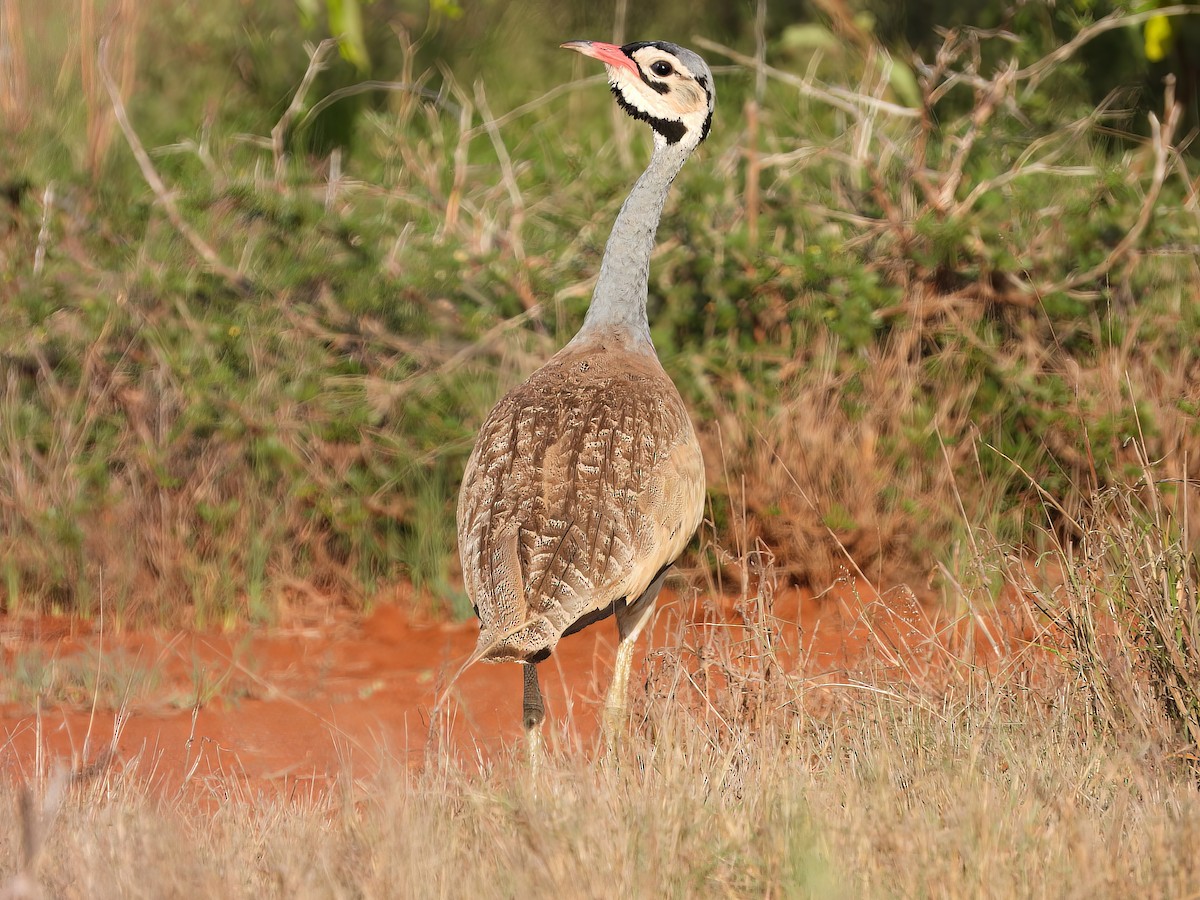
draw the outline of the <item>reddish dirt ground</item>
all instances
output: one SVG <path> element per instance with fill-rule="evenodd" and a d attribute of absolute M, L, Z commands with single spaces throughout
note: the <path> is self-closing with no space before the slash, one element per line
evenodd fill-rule
<path fill-rule="evenodd" d="M 475 621 L 450 624 L 413 617 L 396 604 L 383 604 L 363 616 L 341 609 L 291 626 L 212 633 L 150 631 L 102 633 L 97 620 L 0 617 L 3 686 L 0 709 L 0 773 L 26 780 L 61 759 L 77 771 L 135 763 L 137 771 L 168 791 L 190 786 L 223 792 L 232 784 L 257 792 L 271 787 L 288 793 L 322 786 L 339 774 L 365 775 L 387 760 L 420 767 L 426 754 L 430 710 L 442 684 L 475 647 Z M 784 664 L 807 678 L 837 680 L 869 653 L 885 663 L 935 658 L 961 646 L 963 620 L 946 628 L 932 610 L 897 592 L 882 600 L 863 583 L 843 583 L 818 600 L 804 591 L 788 590 L 775 597 L 774 610 Z M 610 618 L 562 641 L 552 658 L 540 667 L 548 714 L 547 740 L 552 748 L 593 750 L 616 643 L 616 626 Z M 446 707 L 452 744 L 463 757 L 484 762 L 520 743 L 521 667 L 479 664 L 465 673 L 454 687 Z M 648 652 L 702 637 L 703 628 L 741 628 L 740 608 L 731 600 L 718 605 L 664 591 L 649 639 L 643 636 L 632 679 L 636 683 Z M 43 699 L 22 695 L 21 659 L 87 672 L 98 660 L 135 681 L 121 712 L 122 691 L 107 686 L 93 712 L 87 684 L 73 696 Z M 999 631 L 981 620 L 976 643 L 986 654 L 987 633 Z"/>

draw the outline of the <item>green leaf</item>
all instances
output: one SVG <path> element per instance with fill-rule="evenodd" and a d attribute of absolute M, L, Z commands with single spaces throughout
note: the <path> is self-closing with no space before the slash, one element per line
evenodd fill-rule
<path fill-rule="evenodd" d="M 833 50 L 840 47 L 840 43 L 837 37 L 827 28 L 818 24 L 790 25 L 783 32 L 780 38 L 780 47 L 789 50 Z"/>
<path fill-rule="evenodd" d="M 340 54 L 362 72 L 367 71 L 371 65 L 364 37 L 361 9 L 358 0 L 326 0 L 331 34 L 338 39 Z"/>
<path fill-rule="evenodd" d="M 431 0 L 430 5 L 431 13 L 436 16 L 443 16 L 451 20 L 458 20 L 463 14 L 463 9 L 457 0 Z"/>
<path fill-rule="evenodd" d="M 1146 22 L 1144 30 L 1144 49 L 1147 60 L 1151 62 L 1158 62 L 1165 58 L 1171 47 L 1173 31 L 1169 16 L 1155 16 Z"/>
<path fill-rule="evenodd" d="M 888 56 L 887 60 L 889 80 L 890 85 L 899 100 L 905 105 L 911 108 L 921 108 L 921 94 L 918 82 L 912 70 L 906 65 Z"/>
<path fill-rule="evenodd" d="M 302 25 L 307 29 L 311 29 L 315 27 L 319 10 L 319 0 L 296 0 L 300 15 Z"/>

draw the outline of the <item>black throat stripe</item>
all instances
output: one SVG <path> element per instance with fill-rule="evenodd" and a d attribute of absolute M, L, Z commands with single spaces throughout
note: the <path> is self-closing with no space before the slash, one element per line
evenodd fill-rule
<path fill-rule="evenodd" d="M 653 116 L 637 108 L 627 100 L 616 85 L 610 85 L 613 94 L 621 108 L 634 119 L 648 123 L 655 131 L 663 136 L 669 145 L 679 142 L 687 132 L 687 126 L 681 121 L 664 119 Z"/>

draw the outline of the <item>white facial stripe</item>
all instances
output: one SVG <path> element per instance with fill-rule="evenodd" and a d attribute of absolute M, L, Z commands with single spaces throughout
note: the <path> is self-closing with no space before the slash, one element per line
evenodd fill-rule
<path fill-rule="evenodd" d="M 651 72 L 651 66 L 657 61 L 667 62 L 675 72 L 682 73 L 686 72 L 686 68 L 673 56 L 661 50 L 651 47 L 645 47 L 634 52 L 633 59 L 649 76 Z"/>
<path fill-rule="evenodd" d="M 674 56 L 654 47 L 642 47 L 633 53 L 632 58 L 640 72 L 631 72 L 625 67 L 610 67 L 608 71 L 610 84 L 626 111 L 635 117 L 655 123 L 654 128 L 670 142 L 678 141 L 685 135 L 692 135 L 694 140 L 698 140 L 705 134 L 710 105 L 709 95 L 685 66 Z M 656 76 L 650 68 L 655 62 L 665 62 L 671 66 L 671 75 Z"/>
<path fill-rule="evenodd" d="M 610 77 L 610 84 L 620 89 L 625 99 L 640 110 L 656 115 L 682 119 L 690 114 L 707 113 L 708 99 L 703 89 L 692 79 L 679 76 L 670 76 L 666 79 L 655 79 L 659 83 L 669 85 L 669 90 L 662 94 L 633 74 L 619 69 L 614 77 Z"/>
<path fill-rule="evenodd" d="M 647 79 L 655 84 L 664 86 L 669 89 L 663 94 L 643 82 L 641 88 L 652 106 L 661 109 L 665 106 L 674 117 L 681 118 L 698 111 L 707 112 L 708 100 L 707 94 L 681 62 L 672 55 L 653 47 L 646 47 L 635 52 L 632 57 Z M 657 61 L 667 62 L 673 70 L 672 74 L 665 77 L 655 76 L 650 67 Z M 629 74 L 624 76 L 632 80 L 634 76 Z"/>
<path fill-rule="evenodd" d="M 610 85 L 621 90 L 622 95 L 629 104 L 641 112 L 658 117 L 663 115 L 663 109 L 662 96 L 649 89 L 638 79 L 631 75 L 626 76 L 623 71 L 620 78 L 610 79 Z M 660 103 L 653 103 L 657 97 Z"/>

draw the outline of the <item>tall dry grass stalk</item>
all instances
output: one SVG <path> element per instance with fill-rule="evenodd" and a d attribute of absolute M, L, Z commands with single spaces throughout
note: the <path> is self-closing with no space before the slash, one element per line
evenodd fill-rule
<path fill-rule="evenodd" d="M 103 38 L 109 45 L 111 54 L 118 60 L 120 95 L 128 97 L 136 85 L 137 53 L 143 5 L 135 0 L 115 0 L 115 9 L 110 5 L 100 11 L 109 13 L 107 20 L 98 24 L 96 0 L 80 0 L 79 15 L 80 45 L 80 75 L 86 115 L 86 166 L 94 180 L 99 179 L 114 136 L 115 115 L 104 87 L 104 78 L 98 68 L 97 48 Z"/>
<path fill-rule="evenodd" d="M 1189 511 L 1200 499 L 1200 486 L 1190 480 L 1157 480 L 1157 472 L 1146 464 L 1144 481 L 1135 487 L 1109 489 L 1094 496 L 1079 524 L 1080 539 L 1060 545 L 1057 554 L 1064 581 L 1052 586 L 1034 583 L 1027 567 L 1008 571 L 1055 628 L 1050 645 L 1058 650 L 1076 678 L 1075 690 L 1082 699 L 1090 729 L 1111 734 L 1124 744 L 1151 749 L 1156 756 L 1178 757 L 1200 764 L 1200 548 Z"/>
<path fill-rule="evenodd" d="M 19 0 L 6 0 L 0 7 L 0 112 L 7 128 L 16 131 L 28 120 L 28 67 Z"/>
<path fill-rule="evenodd" d="M 688 627 L 655 654 L 639 680 L 632 729 L 615 759 L 569 748 L 550 752 L 534 780 L 519 750 L 484 761 L 448 752 L 418 772 L 380 750 L 384 768 L 367 773 L 347 757 L 343 776 L 327 789 L 295 794 L 231 778 L 175 793 L 172 784 L 148 785 L 159 768 L 147 752 L 68 792 L 31 865 L 17 849 L 18 831 L 0 829 L 0 885 L 32 884 L 49 896 L 289 896 L 615 896 L 1028 897 L 1182 896 L 1199 875 L 1200 797 L 1186 765 L 1090 729 L 1080 713 L 1088 700 L 1050 654 L 1027 658 L 1017 673 L 1001 676 L 1006 658 L 935 686 L 909 684 L 869 661 L 834 679 L 813 679 L 776 663 L 787 648 L 776 631 L 770 577 L 743 604 L 743 628 Z"/>

